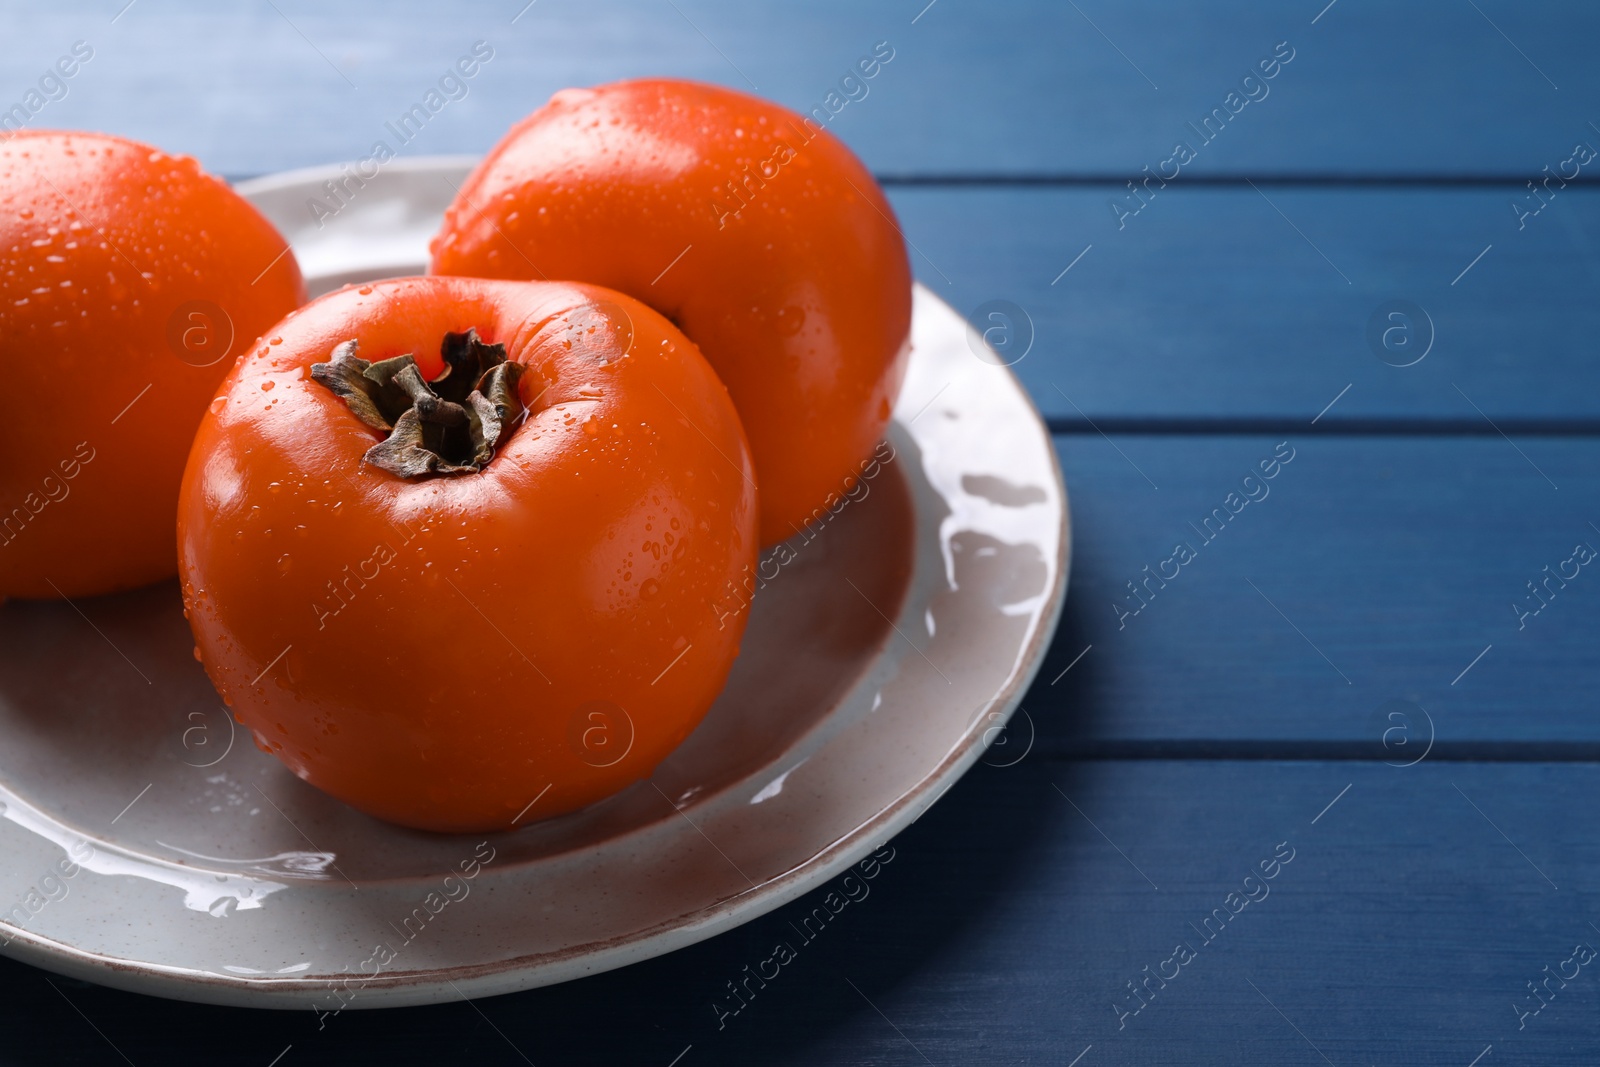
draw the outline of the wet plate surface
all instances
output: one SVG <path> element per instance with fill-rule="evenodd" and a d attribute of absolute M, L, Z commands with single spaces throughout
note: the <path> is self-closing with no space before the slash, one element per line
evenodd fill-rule
<path fill-rule="evenodd" d="M 911 823 L 994 742 L 1045 652 L 1065 592 L 1069 536 L 1066 498 L 1049 436 L 1014 377 L 951 309 L 920 287 L 916 290 L 912 363 L 890 435 L 860 483 L 816 528 L 766 556 L 742 653 L 726 690 L 698 730 L 645 782 L 581 812 L 488 838 L 419 834 L 371 820 L 303 784 L 235 727 L 196 661 L 175 583 L 73 604 L 7 603 L 0 614 L 0 899 L 16 903 L 0 920 L 0 950 L 32 963 L 110 985 L 192 1000 L 259 1006 L 340 1008 L 422 1003 L 546 985 L 668 952 L 771 910 L 829 879 Z M 306 171 L 260 179 L 242 188 L 291 238 L 315 294 L 363 279 L 418 272 L 439 214 L 468 166 L 458 158 L 392 164 L 321 227 L 306 205 L 338 171 Z"/>

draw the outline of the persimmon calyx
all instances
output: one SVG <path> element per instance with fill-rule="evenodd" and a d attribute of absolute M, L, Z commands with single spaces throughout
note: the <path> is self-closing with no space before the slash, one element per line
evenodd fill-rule
<path fill-rule="evenodd" d="M 508 361 L 504 344 L 484 344 L 473 328 L 464 333 L 446 333 L 440 349 L 445 368 L 431 381 L 425 380 L 411 353 L 372 363 L 357 356 L 358 343 L 354 338 L 335 347 L 330 361 L 311 365 L 311 378 L 340 397 L 361 423 L 388 436 L 365 453 L 362 461 L 404 478 L 471 473 L 481 470 L 493 457 L 497 443 L 523 409 L 517 388 L 523 365 Z"/>

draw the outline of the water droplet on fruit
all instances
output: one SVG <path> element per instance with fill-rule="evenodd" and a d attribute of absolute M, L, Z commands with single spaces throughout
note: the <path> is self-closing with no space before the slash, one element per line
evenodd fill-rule
<path fill-rule="evenodd" d="M 201 649 L 197 644 L 193 648 L 193 656 L 197 662 L 203 662 L 203 654 Z"/>
<path fill-rule="evenodd" d="M 363 296 L 370 295 L 373 291 L 372 286 L 363 286 L 358 289 L 358 293 Z"/>
<path fill-rule="evenodd" d="M 262 392 L 269 392 L 274 388 L 275 382 L 269 380 L 262 383 L 261 388 Z"/>
<path fill-rule="evenodd" d="M 277 566 L 279 573 L 287 575 L 292 570 L 292 562 L 289 554 L 284 554 L 277 560 Z"/>
<path fill-rule="evenodd" d="M 641 598 L 647 600 L 652 599 L 660 592 L 660 586 L 656 579 L 652 578 L 644 581 L 640 587 L 639 593 Z"/>

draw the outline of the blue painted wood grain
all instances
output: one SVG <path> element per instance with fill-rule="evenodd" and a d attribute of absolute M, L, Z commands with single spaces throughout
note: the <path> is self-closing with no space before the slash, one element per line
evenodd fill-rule
<path fill-rule="evenodd" d="M 1414 711 L 1409 734 L 1391 733 L 1392 751 L 1383 748 L 1389 701 L 1410 702 L 1424 710 L 1440 745 L 1493 754 L 1493 743 L 1585 744 L 1589 759 L 1600 753 L 1600 718 L 1591 695 L 1600 687 L 1600 660 L 1596 656 L 1600 566 L 1572 561 L 1579 543 L 1600 551 L 1600 444 L 1591 439 L 1468 437 L 1246 437 L 1100 436 L 1091 432 L 1056 438 L 1073 508 L 1074 556 L 1066 610 L 1052 649 L 1025 701 L 1045 750 L 1067 753 L 1110 743 L 1253 742 L 1283 753 L 1303 744 L 1329 744 L 1370 759 L 1406 759 L 1430 731 Z M 1294 457 L 1269 480 L 1260 477 L 1259 463 L 1274 463 L 1282 441 Z"/>
<path fill-rule="evenodd" d="M 1574 420 L 1600 430 L 1600 394 L 1591 388 L 1600 327 L 1600 194 L 1582 189 L 1557 190 L 1539 213 L 1521 219 L 1511 210 L 1517 189 L 1186 186 L 1174 181 L 1118 229 L 1106 204 L 1118 189 L 891 189 L 919 279 L 972 319 L 995 299 L 1021 306 L 1032 325 L 1032 349 L 1014 367 L 1046 416 L 1083 426 L 1089 420 L 1309 420 L 1350 385 L 1323 421 L 1330 428 L 1356 420 L 1406 420 L 1492 428 L 1483 420 Z M 1393 300 L 1423 308 L 1408 334 L 1394 333 L 1389 350 L 1369 342 L 1369 323 Z M 1413 366 L 1400 344 L 1408 335 L 1417 349 L 1430 333 L 1433 347 Z"/>
<path fill-rule="evenodd" d="M 0 99 L 9 108 L 76 39 L 90 42 L 96 57 L 34 121 L 122 133 L 195 155 L 216 170 L 240 175 L 360 157 L 388 119 L 418 100 L 477 38 L 489 41 L 496 54 L 462 99 L 440 113 L 409 152 L 483 152 L 510 124 L 561 88 L 647 74 L 686 76 L 749 88 L 798 109 L 817 105 L 874 41 L 891 41 L 897 58 L 836 120 L 836 128 L 875 169 L 889 174 L 1131 175 L 1157 165 L 1215 109 L 1242 108 L 1184 170 L 1191 175 L 1502 175 L 1523 181 L 1560 162 L 1576 139 L 1600 137 L 1590 126 L 1600 76 L 1589 52 L 1600 35 L 1600 11 L 1587 4 L 1434 1 L 1392 5 L 1362 0 L 1311 0 L 1176 4 L 1158 0 L 976 4 L 945 0 L 837 0 L 801 5 L 751 5 L 732 0 L 535 0 L 479 0 L 442 4 L 329 5 L 300 0 L 204 6 L 171 0 L 105 0 L 94 3 L 10 6 L 0 47 Z M 1282 41 L 1294 58 L 1263 86 L 1241 92 L 1243 79 Z"/>
<path fill-rule="evenodd" d="M 1600 946 L 1591 812 L 1600 800 L 1600 769 L 1593 765 L 1433 763 L 1406 768 L 1309 761 L 1049 761 L 1033 756 L 1010 768 L 979 766 L 894 844 L 894 856 L 859 898 L 804 938 L 797 928 L 824 900 L 825 889 L 717 939 L 630 968 L 527 994 L 420 1009 L 342 1013 L 320 1030 L 314 1013 L 249 1011 L 176 1004 L 54 979 L 0 960 L 10 1032 L 0 1051 L 5 1066 L 121 1062 L 112 1044 L 136 1064 L 267 1063 L 291 1046 L 280 1064 L 415 1063 L 653 1065 L 703 1065 L 1068 1064 L 1087 1050 L 1078 1067 L 1129 1064 L 1404 1064 L 1464 1067 L 1492 1044 L 1487 1063 L 1594 1064 L 1600 963 L 1568 964 L 1576 945 Z M 732 1013 L 728 982 L 743 983 L 783 941 L 797 957 Z M 1192 959 L 1174 961 L 1177 945 L 1189 945 Z"/>

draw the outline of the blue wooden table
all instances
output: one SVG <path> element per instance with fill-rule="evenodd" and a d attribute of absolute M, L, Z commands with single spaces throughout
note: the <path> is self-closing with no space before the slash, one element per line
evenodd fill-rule
<path fill-rule="evenodd" d="M 1015 367 L 1053 427 L 1073 501 L 1075 558 L 1063 625 L 1008 743 L 1027 757 L 981 764 L 905 835 L 865 901 L 737 1014 L 719 1014 L 727 981 L 767 953 L 808 899 L 699 946 L 583 982 L 470 1004 L 316 1017 L 189 1006 L 94 988 L 0 960 L 0 1064 L 156 1063 L 919 1064 L 1586 1064 L 1600 1063 L 1600 714 L 1600 577 L 1584 564 L 1600 545 L 1600 195 L 1599 8 L 1525 0 L 974 3 L 970 0 L 843 0 L 779 6 L 722 0 L 345 5 L 106 0 L 77 6 L 8 4 L 0 46 L 0 109 L 20 101 L 80 41 L 93 55 L 47 95 L 28 124 L 106 129 L 190 154 L 230 177 L 355 158 L 477 40 L 494 56 L 404 152 L 480 152 L 555 89 L 650 73 L 703 78 L 811 108 L 880 40 L 895 57 L 832 124 L 887 184 L 922 281 L 966 313 L 1009 300 L 1028 352 Z M 1263 460 L 1280 464 L 1270 483 L 1248 478 Z"/>

